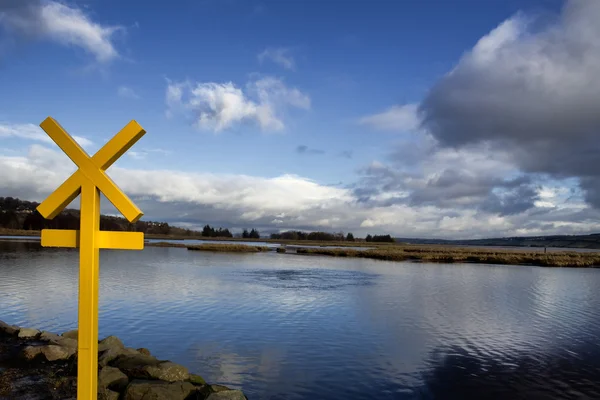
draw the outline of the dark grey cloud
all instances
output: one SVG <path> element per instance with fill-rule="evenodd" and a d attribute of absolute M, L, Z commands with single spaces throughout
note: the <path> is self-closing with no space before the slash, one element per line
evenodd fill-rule
<path fill-rule="evenodd" d="M 325 154 L 325 151 L 320 149 L 315 149 L 307 147 L 309 146 L 304 145 L 300 145 L 296 147 L 296 152 L 299 154 L 307 154 L 320 155 Z"/>
<path fill-rule="evenodd" d="M 587 201 L 600 208 L 600 170 L 598 163 L 600 152 L 600 69 L 600 1 L 566 1 L 560 16 L 551 24 L 533 32 L 524 16 L 517 16 L 505 22 L 477 43 L 473 50 L 465 55 L 454 69 L 435 85 L 419 108 L 423 128 L 427 130 L 442 147 L 455 148 L 484 143 L 488 144 L 491 150 L 509 154 L 511 160 L 522 172 L 547 174 L 555 178 L 580 177 Z M 528 190 L 523 188 L 521 194 L 526 195 Z M 493 208 L 493 201 L 487 205 Z"/>
<path fill-rule="evenodd" d="M 398 167 L 380 164 L 371 165 L 361 170 L 363 177 L 359 183 L 353 187 L 353 193 L 361 203 L 385 207 L 395 204 L 406 204 L 412 206 L 433 206 L 444 209 L 448 212 L 455 210 L 478 210 L 503 216 L 521 213 L 535 207 L 535 201 L 539 199 L 537 187 L 530 176 L 522 176 L 508 180 L 492 168 L 482 168 L 478 170 L 476 165 L 445 165 L 438 163 L 434 174 L 427 175 L 417 172 L 407 172 Z M 430 161 L 425 158 L 424 163 Z"/>
<path fill-rule="evenodd" d="M 535 207 L 535 203 L 539 198 L 538 192 L 534 186 L 529 184 L 522 184 L 514 188 L 504 191 L 493 191 L 489 193 L 487 198 L 482 204 L 481 209 L 493 213 L 503 216 L 510 215 L 519 214 Z"/>

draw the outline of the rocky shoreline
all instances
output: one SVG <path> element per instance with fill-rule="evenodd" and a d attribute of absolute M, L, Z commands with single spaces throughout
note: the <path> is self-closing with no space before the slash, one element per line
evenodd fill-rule
<path fill-rule="evenodd" d="M 0 400 L 5 399 L 41 400 L 76 399 L 77 389 L 77 331 L 70 331 L 59 335 L 54 333 L 10 325 L 0 321 Z M 149 350 L 144 348 L 136 349 L 126 347 L 118 337 L 110 336 L 99 341 L 98 348 L 98 400 L 248 400 L 240 390 L 233 390 L 224 386 L 207 384 L 201 376 L 190 374 L 186 367 L 152 356 Z"/>

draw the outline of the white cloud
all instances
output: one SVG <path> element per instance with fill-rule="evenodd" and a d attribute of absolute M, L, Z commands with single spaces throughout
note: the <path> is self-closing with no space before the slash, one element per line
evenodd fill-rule
<path fill-rule="evenodd" d="M 269 47 L 257 55 L 258 60 L 262 63 L 266 60 L 269 60 L 277 64 L 286 69 L 291 70 L 295 70 L 295 61 L 293 57 L 290 53 L 290 49 L 282 47 Z"/>
<path fill-rule="evenodd" d="M 93 21 L 83 10 L 75 6 L 70 6 L 57 1 L 45 1 L 33 2 L 25 0 L 19 3 L 0 5 L 0 25 L 9 31 L 23 36 L 30 37 L 46 38 L 66 46 L 76 46 L 92 54 L 98 62 L 105 63 L 119 57 L 119 52 L 115 49 L 113 41 L 115 33 L 125 28 L 118 26 L 106 26 Z"/>
<path fill-rule="evenodd" d="M 131 150 L 126 153 L 128 156 L 136 160 L 141 160 L 145 159 L 150 155 L 154 154 L 160 156 L 160 155 L 164 156 L 172 154 L 170 153 L 172 152 L 164 149 L 155 148 L 157 149 L 145 149 L 133 151 Z"/>
<path fill-rule="evenodd" d="M 269 131 L 279 131 L 284 129 L 283 114 L 286 108 L 290 107 L 304 109 L 310 109 L 310 98 L 296 88 L 288 88 L 281 79 L 270 77 L 264 77 L 247 83 L 245 91 L 231 82 L 222 83 L 206 82 L 193 83 L 188 81 L 178 83 L 168 82 L 166 93 L 167 115 L 171 116 L 181 113 L 191 115 L 194 125 L 201 129 L 219 132 L 232 127 L 240 123 L 249 122 L 257 123 L 262 130 Z"/>
<path fill-rule="evenodd" d="M 239 175 L 196 173 L 168 170 L 139 170 L 114 167 L 108 170 L 109 175 L 140 206 L 149 220 L 161 220 L 184 224 L 189 227 L 198 227 L 205 223 L 238 228 L 252 226 L 261 229 L 315 229 L 333 231 L 352 231 L 358 235 L 381 232 L 400 236 L 439 237 L 482 237 L 514 235 L 524 232 L 528 234 L 587 232 L 600 229 L 600 213 L 565 203 L 562 208 L 528 210 L 523 214 L 502 216 L 469 208 L 448 210 L 431 205 L 394 204 L 385 206 L 360 203 L 350 189 L 322 185 L 309 179 L 293 175 L 284 175 L 273 178 Z M 36 144 L 32 146 L 28 155 L 21 157 L 0 156 L 0 192 L 16 197 L 41 201 L 76 169 L 64 154 Z"/>
<path fill-rule="evenodd" d="M 418 106 L 417 104 L 408 104 L 404 105 L 395 105 L 380 113 L 363 117 L 359 119 L 359 123 L 370 126 L 378 130 L 397 131 L 412 131 L 418 129 L 420 124 L 420 119 L 417 112 Z"/>
<path fill-rule="evenodd" d="M 140 99 L 140 97 L 135 90 L 129 87 L 125 86 L 120 86 L 117 92 L 120 97 L 132 99 Z"/>
<path fill-rule="evenodd" d="M 54 143 L 50 137 L 38 126 L 33 124 L 6 124 L 0 123 L 0 138 L 9 138 L 9 137 L 27 140 L 39 141 L 47 143 Z M 74 135 L 72 136 L 82 147 L 86 148 L 93 145 L 92 141 L 84 137 Z"/>

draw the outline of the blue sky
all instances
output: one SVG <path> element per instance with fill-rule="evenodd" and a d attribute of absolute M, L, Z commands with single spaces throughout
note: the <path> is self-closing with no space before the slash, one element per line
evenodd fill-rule
<path fill-rule="evenodd" d="M 597 210 L 600 200 L 592 153 L 557 165 L 547 159 L 548 149 L 563 149 L 566 156 L 593 149 L 600 121 L 581 110 L 569 112 L 573 104 L 596 104 L 600 99 L 592 93 L 572 93 L 572 87 L 595 88 L 597 81 L 590 73 L 600 57 L 589 30 L 597 31 L 592 18 L 600 9 L 591 1 L 306 1 L 257 2 L 236 0 L 176 1 L 166 4 L 135 1 L 9 1 L 0 6 L 0 158 L 0 193 L 40 201 L 74 169 L 36 127 L 48 115 L 55 117 L 91 154 L 131 119 L 136 119 L 148 132 L 108 173 L 144 209 L 147 219 L 158 219 L 193 228 L 208 223 L 232 228 L 257 227 L 264 232 L 292 229 L 389 233 L 401 236 L 479 237 L 503 235 L 593 232 L 600 229 Z M 578 134 L 580 147 L 562 146 Z M 539 110 L 552 110 L 555 124 Z"/>

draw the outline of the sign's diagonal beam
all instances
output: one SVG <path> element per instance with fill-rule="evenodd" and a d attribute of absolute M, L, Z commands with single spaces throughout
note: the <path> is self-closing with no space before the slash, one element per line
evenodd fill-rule
<path fill-rule="evenodd" d="M 130 121 L 124 128 L 100 149 L 91 159 L 103 170 L 107 169 L 145 134 L 145 130 L 135 121 Z M 80 194 L 82 176 L 79 174 L 79 169 L 67 179 L 61 186 L 39 205 L 37 209 L 44 218 L 49 219 L 53 219 L 69 204 Z"/>
<path fill-rule="evenodd" d="M 38 212 L 46 219 L 53 219 L 80 194 L 82 178 L 78 169 L 37 207 Z"/>
<path fill-rule="evenodd" d="M 128 150 L 145 134 L 145 130 L 135 121 L 130 121 L 129 123 L 97 152 L 92 158 L 95 164 L 99 166 L 103 171 L 107 169 Z"/>
<path fill-rule="evenodd" d="M 143 214 L 139 208 L 122 192 L 118 188 L 114 182 L 107 176 L 101 168 L 81 147 L 55 120 L 49 117 L 40 125 L 53 140 L 69 157 L 79 168 L 79 173 L 89 179 L 130 222 L 136 222 Z M 117 159 L 108 150 L 102 153 L 106 164 L 110 165 Z M 119 150 L 111 152 L 116 155 L 121 152 Z M 79 185 L 84 184 L 80 179 Z M 59 205 L 63 204 L 62 200 Z M 66 194 L 70 197 L 70 193 Z"/>

